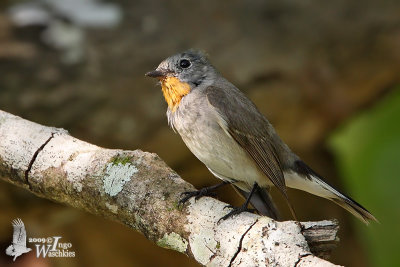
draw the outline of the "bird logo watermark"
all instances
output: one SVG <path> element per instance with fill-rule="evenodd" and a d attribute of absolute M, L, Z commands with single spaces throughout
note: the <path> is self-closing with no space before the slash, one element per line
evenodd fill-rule
<path fill-rule="evenodd" d="M 11 245 L 7 247 L 6 251 L 5 251 L 7 255 L 15 257 L 12 260 L 15 261 L 17 257 L 21 256 L 22 254 L 30 252 L 33 249 L 26 247 L 27 241 L 27 236 L 25 226 L 21 219 L 17 218 L 12 221 L 13 231 L 13 238 L 12 243 Z"/>
<path fill-rule="evenodd" d="M 72 249 L 72 244 L 68 242 L 59 242 L 62 238 L 61 236 L 41 237 L 31 237 L 27 238 L 25 226 L 21 219 L 17 218 L 12 221 L 13 231 L 13 237 L 12 244 L 8 246 L 5 252 L 8 256 L 13 256 L 13 262 L 18 257 L 25 253 L 32 251 L 32 249 L 27 246 L 27 241 L 34 244 L 36 255 L 37 258 L 42 257 L 44 258 L 49 257 L 60 257 L 64 258 L 75 257 L 76 253 Z"/>

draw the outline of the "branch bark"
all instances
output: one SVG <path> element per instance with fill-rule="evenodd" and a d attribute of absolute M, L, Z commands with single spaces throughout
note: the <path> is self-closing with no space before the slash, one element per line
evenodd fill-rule
<path fill-rule="evenodd" d="M 142 233 L 150 240 L 162 247 L 178 251 L 191 257 L 201 264 L 211 266 L 336 266 L 322 258 L 328 256 L 337 243 L 338 222 L 334 221 L 311 222 L 297 223 L 292 221 L 280 222 L 253 214 L 245 213 L 217 224 L 217 220 L 229 211 L 223 209 L 226 204 L 212 198 L 204 197 L 197 201 L 191 200 L 182 211 L 177 205 L 181 192 L 195 189 L 192 185 L 184 181 L 155 154 L 139 150 L 129 151 L 102 148 L 77 139 L 69 135 L 65 130 L 43 126 L 23 119 L 0 110 L 0 177 L 4 180 L 26 189 L 38 196 L 85 210 L 93 214 L 115 220 Z"/>

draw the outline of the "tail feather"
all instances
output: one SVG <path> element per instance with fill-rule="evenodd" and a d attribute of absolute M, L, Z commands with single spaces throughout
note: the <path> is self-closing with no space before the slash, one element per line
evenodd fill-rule
<path fill-rule="evenodd" d="M 358 203 L 349 197 L 345 196 L 345 198 L 336 198 L 330 199 L 334 202 L 351 213 L 366 224 L 368 225 L 370 221 L 374 221 L 378 222 L 378 221 L 371 213 Z"/>
<path fill-rule="evenodd" d="M 264 215 L 276 220 L 280 219 L 279 218 L 279 213 L 268 191 L 268 189 L 258 187 L 256 191 L 253 194 L 250 200 L 250 202 L 255 209 L 262 215 Z M 249 192 L 247 192 L 234 185 L 233 185 L 235 190 L 245 198 L 247 198 L 249 194 Z"/>
<path fill-rule="evenodd" d="M 285 177 L 286 185 L 289 187 L 302 190 L 310 193 L 330 200 L 342 207 L 351 213 L 362 221 L 367 224 L 371 221 L 377 221 L 377 219 L 366 209 L 358 203 L 351 198 L 340 192 L 332 186 L 325 182 L 322 177 L 315 172 L 308 166 L 302 161 L 296 161 L 294 170 L 285 173 Z"/>

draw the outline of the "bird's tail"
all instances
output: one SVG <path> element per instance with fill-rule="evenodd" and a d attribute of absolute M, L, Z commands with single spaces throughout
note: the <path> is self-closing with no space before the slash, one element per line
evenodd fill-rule
<path fill-rule="evenodd" d="M 10 256 L 13 254 L 14 249 L 13 245 L 11 245 L 7 247 L 5 253 Z"/>
<path fill-rule="evenodd" d="M 321 176 L 314 172 L 311 168 L 301 161 L 296 161 L 296 166 L 292 171 L 285 173 L 285 177 L 286 185 L 289 187 L 302 190 L 321 197 L 331 200 L 351 213 L 362 221 L 367 224 L 371 221 L 378 221 L 371 213 L 358 203 L 351 198 L 342 193 L 329 184 L 323 180 Z"/>
<path fill-rule="evenodd" d="M 269 193 L 268 189 L 257 187 L 256 191 L 253 194 L 250 200 L 250 202 L 255 209 L 261 214 L 259 215 L 264 215 L 276 220 L 278 220 L 279 216 L 278 210 L 277 209 Z M 241 194 L 246 200 L 249 195 L 249 192 L 247 192 L 234 185 L 233 185 L 236 191 L 240 194 Z"/>

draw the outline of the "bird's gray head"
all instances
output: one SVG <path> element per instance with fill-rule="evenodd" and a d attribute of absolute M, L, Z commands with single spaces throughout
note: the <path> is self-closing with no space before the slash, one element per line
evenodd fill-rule
<path fill-rule="evenodd" d="M 179 53 L 169 57 L 160 63 L 158 67 L 153 71 L 146 73 L 146 76 L 162 79 L 166 77 L 175 77 L 181 82 L 189 84 L 192 89 L 202 84 L 213 80 L 215 76 L 216 72 L 213 66 L 209 63 L 205 54 L 199 51 L 191 49 L 181 53 Z"/>

